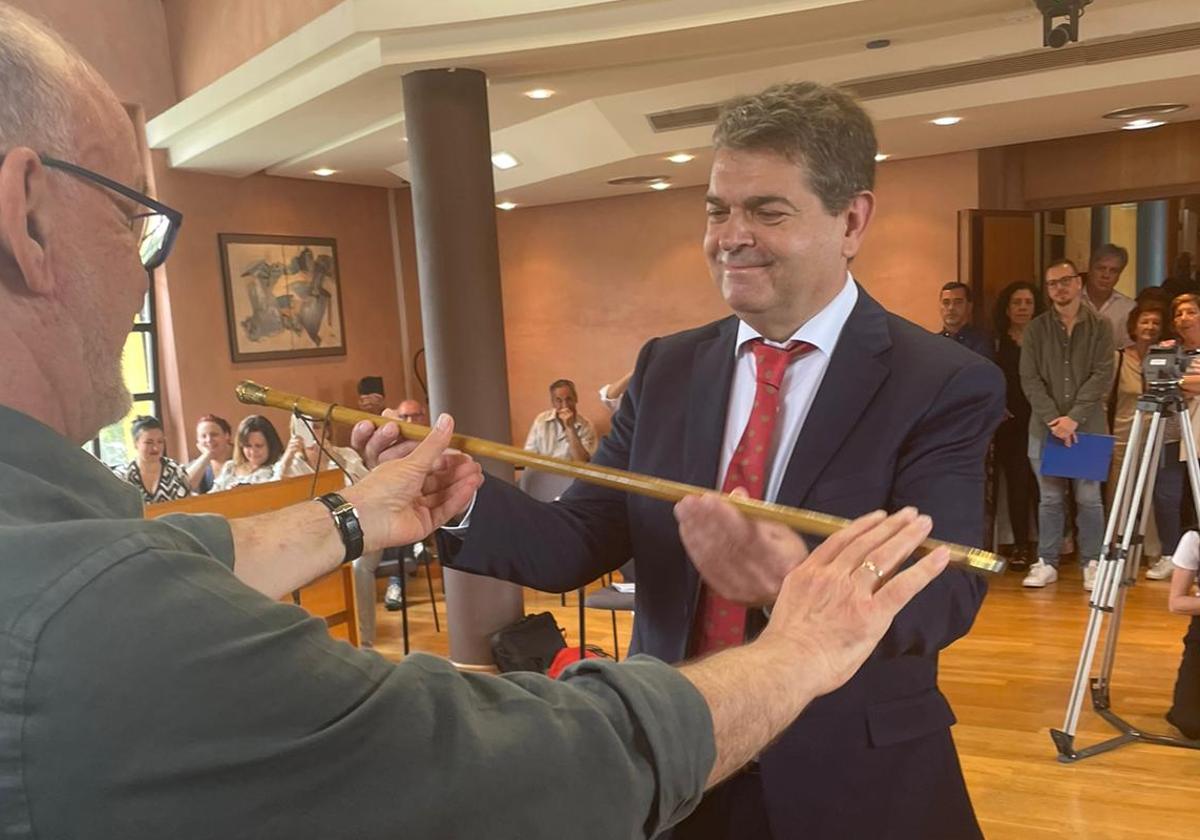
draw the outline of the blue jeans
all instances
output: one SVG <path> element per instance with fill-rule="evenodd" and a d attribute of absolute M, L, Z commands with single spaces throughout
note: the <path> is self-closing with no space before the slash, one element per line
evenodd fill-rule
<path fill-rule="evenodd" d="M 1038 482 L 1040 493 L 1038 512 L 1039 535 L 1038 546 L 1038 557 L 1049 565 L 1058 568 L 1062 544 L 1065 519 L 1065 500 L 1068 484 L 1072 484 L 1077 512 L 1076 519 L 1080 557 L 1083 564 L 1099 558 L 1104 530 L 1104 514 L 1100 481 L 1045 476 L 1041 475 L 1041 458 L 1030 455 L 1031 466 Z"/>
<path fill-rule="evenodd" d="M 1186 464 L 1179 460 L 1181 443 L 1164 443 L 1162 450 L 1162 461 L 1160 462 L 1153 492 L 1153 508 L 1155 520 L 1164 556 L 1173 555 L 1181 535 L 1181 509 L 1187 477 Z"/>

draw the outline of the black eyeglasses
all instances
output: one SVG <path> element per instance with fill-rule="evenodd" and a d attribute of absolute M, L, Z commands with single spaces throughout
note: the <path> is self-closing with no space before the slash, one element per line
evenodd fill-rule
<path fill-rule="evenodd" d="M 183 214 L 129 187 L 83 167 L 45 155 L 38 155 L 41 161 L 47 167 L 54 168 L 99 185 L 137 203 L 149 211 L 137 214 L 130 220 L 141 225 L 138 242 L 140 260 L 146 270 L 150 271 L 163 264 L 170 252 L 182 223 Z"/>

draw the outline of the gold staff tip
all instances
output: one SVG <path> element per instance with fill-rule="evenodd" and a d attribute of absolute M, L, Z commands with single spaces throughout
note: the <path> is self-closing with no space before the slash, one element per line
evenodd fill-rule
<path fill-rule="evenodd" d="M 266 405 L 266 397 L 269 390 L 267 387 L 259 384 L 250 380 L 244 380 L 236 386 L 235 392 L 239 401 L 247 404 Z"/>
<path fill-rule="evenodd" d="M 969 566 L 996 574 L 1003 574 L 1007 564 L 1005 559 L 999 555 L 979 549 L 971 548 L 966 553 L 966 561 Z"/>

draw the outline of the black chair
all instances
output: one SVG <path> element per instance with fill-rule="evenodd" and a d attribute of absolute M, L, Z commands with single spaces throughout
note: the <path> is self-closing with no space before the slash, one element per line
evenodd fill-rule
<path fill-rule="evenodd" d="M 631 592 L 621 592 L 616 587 L 610 574 L 608 585 L 584 597 L 581 589 L 582 605 L 588 609 L 610 610 L 611 614 L 614 643 L 614 659 L 620 662 L 620 649 L 615 611 L 633 612 L 635 608 L 635 594 Z M 626 583 L 635 583 L 634 561 L 630 559 L 619 570 Z M 581 609 L 581 624 L 580 628 L 581 646 L 583 645 L 583 614 Z"/>
<path fill-rule="evenodd" d="M 410 651 L 410 644 L 408 614 L 409 600 L 407 596 L 407 572 L 406 565 L 409 560 L 415 561 L 417 566 L 424 566 L 426 575 L 431 607 L 435 624 L 435 631 L 440 633 L 440 621 L 436 604 L 436 596 L 432 579 L 431 565 L 436 558 L 432 547 L 433 540 L 411 546 L 387 549 L 379 568 L 381 570 L 393 563 L 397 564 L 396 573 L 400 581 L 402 634 L 404 655 L 408 655 Z"/>

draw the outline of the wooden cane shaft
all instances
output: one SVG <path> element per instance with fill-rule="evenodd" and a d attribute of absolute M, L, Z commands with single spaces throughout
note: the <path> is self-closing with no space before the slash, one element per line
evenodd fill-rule
<path fill-rule="evenodd" d="M 687 496 L 714 493 L 710 489 L 603 466 L 554 458 L 513 446 L 455 433 L 449 446 L 475 457 L 490 458 L 509 464 L 561 475 L 605 487 L 676 503 Z M 277 408 L 319 419 L 350 425 L 366 420 L 379 427 L 392 423 L 397 425 L 403 437 L 410 440 L 423 440 L 431 431 L 428 427 L 389 418 L 276 390 L 250 381 L 244 381 L 237 386 L 236 392 L 239 400 L 244 403 Z M 849 520 L 820 513 L 738 496 L 724 495 L 724 499 L 752 518 L 782 523 L 801 533 L 825 538 L 849 524 Z M 942 546 L 949 549 L 951 562 L 977 572 L 1002 573 L 1006 564 L 1004 558 L 981 549 L 926 539 L 916 553 L 924 554 Z"/>

